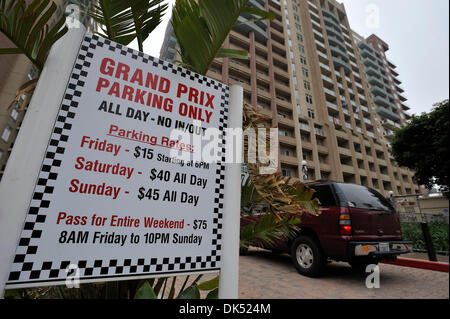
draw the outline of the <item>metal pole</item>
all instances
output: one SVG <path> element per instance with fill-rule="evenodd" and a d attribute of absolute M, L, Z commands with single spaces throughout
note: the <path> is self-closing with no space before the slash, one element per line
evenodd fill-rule
<path fill-rule="evenodd" d="M 419 196 L 418 194 L 416 198 L 419 211 L 422 220 L 421 225 L 421 227 L 423 234 L 426 248 L 429 260 L 432 261 L 437 261 L 437 257 L 436 254 L 432 240 L 429 229 L 426 216 L 422 213 L 420 203 Z"/>
<path fill-rule="evenodd" d="M 49 138 L 51 134 L 53 127 L 74 62 L 77 56 L 82 39 L 85 33 L 85 27 L 77 29 L 72 29 L 54 45 L 49 54 L 29 106 L 9 159 L 0 187 L 0 298 L 2 298 L 5 286 L 9 273 L 32 194 L 40 169 Z"/>
<path fill-rule="evenodd" d="M 223 231 L 222 263 L 219 282 L 219 299 L 238 299 L 239 262 L 240 221 L 241 174 L 241 165 L 240 161 L 242 152 L 242 143 L 236 143 L 237 147 L 232 143 L 230 133 L 227 137 L 226 152 L 235 152 L 234 161 L 226 163 L 225 173 Z M 233 84 L 230 88 L 230 99 L 228 129 L 242 129 L 243 88 Z"/>

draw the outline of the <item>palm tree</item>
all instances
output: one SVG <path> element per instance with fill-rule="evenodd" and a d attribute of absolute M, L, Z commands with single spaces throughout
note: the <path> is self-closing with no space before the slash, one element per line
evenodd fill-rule
<path fill-rule="evenodd" d="M 274 19 L 274 14 L 248 6 L 249 0 L 177 0 L 172 12 L 172 24 L 180 49 L 180 64 L 200 74 L 206 73 L 214 59 L 227 57 L 248 59 L 248 52 L 222 48 L 223 43 L 242 13 L 248 13 L 255 17 L 254 21 L 261 19 Z M 254 209 L 264 206 L 266 212 L 263 218 L 248 221 L 241 234 L 241 245 L 245 247 L 265 241 L 269 242 L 281 236 L 292 236 L 298 230 L 299 218 L 303 213 L 318 214 L 318 200 L 312 200 L 313 192 L 299 182 L 293 183 L 277 174 L 259 175 L 259 164 L 247 163 L 249 178 L 243 180 L 242 189 L 241 218 L 249 218 Z M 23 0 L 0 0 L 0 29 L 17 47 L 10 49 L 0 49 L 0 54 L 24 54 L 41 70 L 52 44 L 68 31 L 62 18 L 52 28 L 48 28 L 49 20 L 57 8 L 51 0 L 34 0 L 29 5 Z M 162 4 L 163 0 L 97 0 L 88 13 L 100 26 L 102 36 L 125 45 L 136 39 L 140 50 L 143 51 L 143 42 L 161 21 L 162 16 L 167 8 L 167 4 Z M 99 285 L 80 290 L 86 296 L 102 295 L 115 296 L 155 298 L 160 291 L 164 295 L 169 278 L 161 278 L 156 280 L 126 282 L 124 290 L 124 283 L 107 283 L 100 290 Z M 198 289 L 210 291 L 208 296 L 217 297 L 218 282 L 217 278 L 198 285 L 199 276 L 186 290 L 187 278 L 178 297 L 199 297 Z M 253 106 L 244 103 L 243 129 L 250 128 L 256 129 L 266 122 L 266 118 L 257 112 Z M 173 298 L 176 278 L 173 276 L 168 296 Z M 258 145 L 248 145 L 248 140 L 244 145 L 244 150 L 250 148 Z M 58 293 L 64 293 L 64 289 L 58 289 Z"/>

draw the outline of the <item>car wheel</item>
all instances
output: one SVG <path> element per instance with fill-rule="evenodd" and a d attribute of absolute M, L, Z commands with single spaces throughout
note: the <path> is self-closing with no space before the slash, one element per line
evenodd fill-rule
<path fill-rule="evenodd" d="M 291 257 L 294 264 L 299 273 L 306 276 L 311 277 L 318 277 L 323 271 L 326 262 L 326 258 L 323 253 L 317 241 L 307 236 L 299 236 L 293 243 L 291 247 Z"/>

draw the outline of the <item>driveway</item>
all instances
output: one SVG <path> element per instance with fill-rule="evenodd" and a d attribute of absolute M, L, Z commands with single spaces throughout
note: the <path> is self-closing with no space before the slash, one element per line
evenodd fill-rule
<path fill-rule="evenodd" d="M 289 255 L 285 254 L 276 255 L 266 250 L 251 248 L 248 255 L 240 257 L 239 298 L 307 299 L 325 299 L 348 298 L 353 299 L 362 298 L 366 299 L 381 298 L 385 299 L 418 298 L 449 298 L 449 274 L 440 272 L 383 264 L 379 264 L 380 276 L 380 287 L 370 289 L 366 287 L 366 274 L 355 274 L 347 263 L 339 262 L 333 262 L 329 264 L 324 275 L 320 278 L 308 278 L 298 274 L 292 263 Z"/>

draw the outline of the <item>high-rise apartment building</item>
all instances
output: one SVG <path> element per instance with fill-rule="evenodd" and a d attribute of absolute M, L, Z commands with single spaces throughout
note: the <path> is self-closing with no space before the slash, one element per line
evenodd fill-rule
<path fill-rule="evenodd" d="M 25 55 L 20 54 L 18 55 L 0 55 L 0 180 L 1 180 L 5 167 L 24 116 L 27 108 L 22 111 L 18 109 L 17 104 L 8 110 L 8 107 L 15 97 L 18 88 L 26 82 L 39 76 L 38 71 L 32 64 Z M 82 10 L 76 10 L 76 12 L 71 12 L 75 7 L 66 7 L 71 4 L 77 6 L 80 4 L 77 0 L 53 0 L 58 6 L 56 13 L 54 15 L 53 24 L 64 14 L 77 19 L 91 31 L 96 26 L 91 20 Z M 0 48 L 13 47 L 13 44 L 0 32 Z M 90 0 L 83 0 L 82 3 L 86 5 L 90 5 Z M 22 98 L 26 97 L 23 94 Z"/>
<path fill-rule="evenodd" d="M 405 98 L 394 64 L 385 56 L 389 46 L 374 34 L 365 39 L 352 30 L 343 5 L 333 0 L 250 0 L 251 5 L 274 13 L 277 17 L 271 21 L 259 21 L 255 23 L 241 24 L 233 30 L 225 42 L 224 47 L 248 50 L 250 59 L 246 60 L 225 59 L 215 60 L 207 75 L 228 84 L 240 84 L 244 89 L 245 100 L 259 108 L 261 112 L 271 117 L 272 125 L 279 128 L 280 168 L 284 175 L 302 179 L 302 160 L 307 162 L 308 180 L 328 179 L 359 184 L 374 188 L 387 195 L 392 191 L 396 195 L 412 194 L 419 191 L 419 186 L 413 182 L 413 172 L 397 165 L 390 154 L 390 140 L 393 130 L 406 123 L 410 116 L 406 112 L 409 108 L 405 103 Z M 168 28 L 164 45 L 161 51 L 161 58 L 173 59 L 176 55 L 174 33 Z M 249 20 L 252 16 L 241 16 L 240 23 Z"/>

